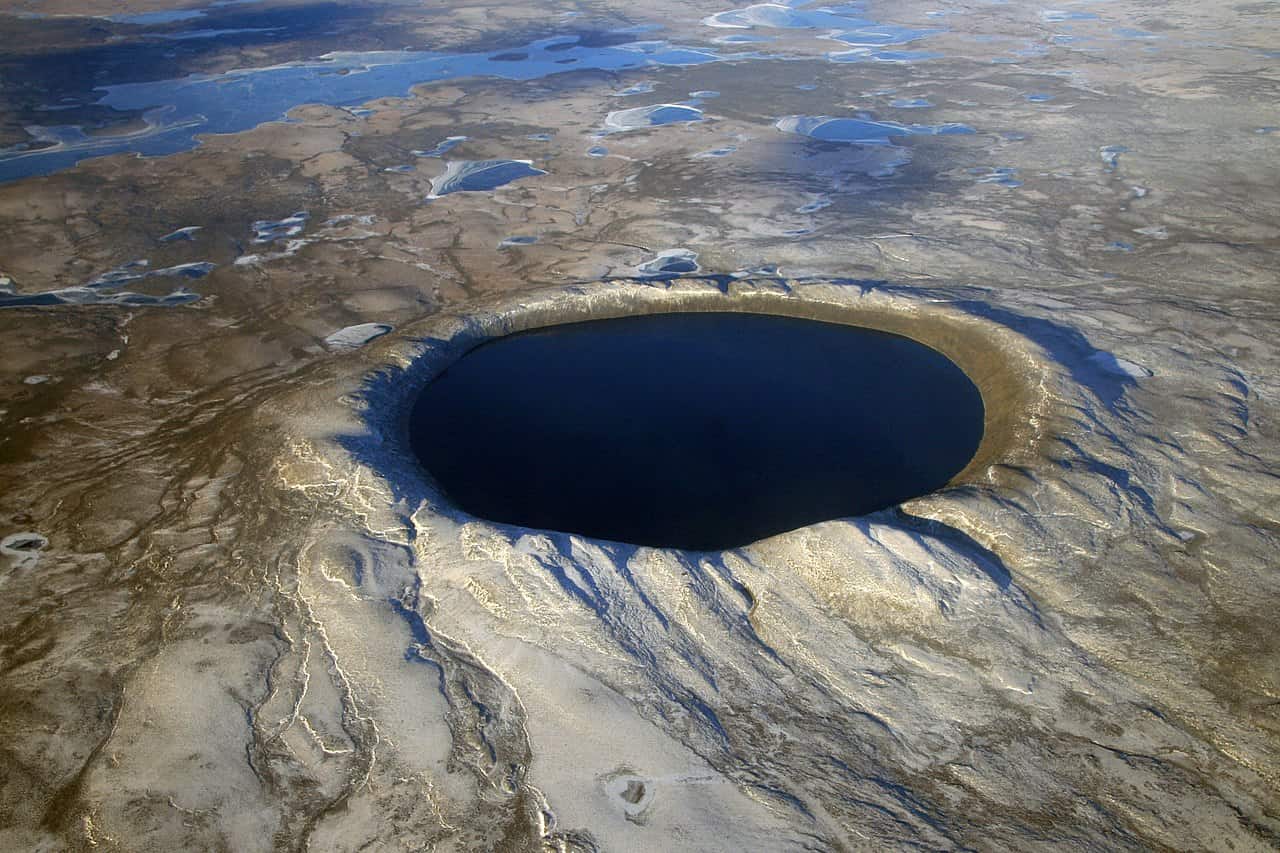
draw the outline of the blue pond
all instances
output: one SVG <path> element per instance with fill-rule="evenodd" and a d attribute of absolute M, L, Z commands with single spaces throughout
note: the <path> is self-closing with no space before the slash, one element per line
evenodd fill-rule
<path fill-rule="evenodd" d="M 842 118 L 826 116 L 790 116 L 780 119 L 776 124 L 777 128 L 785 132 L 799 134 L 819 141 L 865 145 L 889 145 L 894 138 L 918 135 L 965 135 L 975 133 L 973 129 L 965 125 L 952 123 L 934 126 L 928 125 L 910 125 L 856 118 Z"/>
<path fill-rule="evenodd" d="M 962 371 L 939 353 L 905 337 L 830 323 L 752 314 L 682 313 L 576 323 L 520 333 L 483 344 L 465 355 L 425 388 L 411 413 L 408 440 L 415 453 L 449 499 L 466 513 L 497 522 L 636 544 L 699 550 L 730 548 L 822 520 L 867 514 L 942 487 L 970 461 L 983 435 L 984 407 L 978 390 Z"/>
<path fill-rule="evenodd" d="M 690 106 L 677 104 L 658 104 L 610 112 L 605 119 L 605 132 L 619 132 L 641 128 L 678 123 L 696 122 L 703 120 L 703 111 Z"/>
<path fill-rule="evenodd" d="M 431 198 L 438 197 L 457 192 L 478 192 L 489 191 L 523 178 L 544 175 L 545 171 L 533 167 L 529 161 L 515 160 L 488 160 L 484 161 L 454 161 L 447 164 L 446 171 L 432 181 Z"/>

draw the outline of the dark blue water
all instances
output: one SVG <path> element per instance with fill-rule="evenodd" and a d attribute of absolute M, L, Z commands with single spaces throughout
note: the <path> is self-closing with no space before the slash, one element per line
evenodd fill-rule
<path fill-rule="evenodd" d="M 550 327 L 490 341 L 467 354 L 426 388 L 410 414 L 410 440 L 414 451 L 451 501 L 470 514 L 494 521 L 636 544 L 703 550 L 734 547 L 822 520 L 865 514 L 941 488 L 970 461 L 983 435 L 984 407 L 978 390 L 960 369 L 936 351 L 901 336 L 828 323 L 751 314 L 687 313 L 607 320 Z"/>

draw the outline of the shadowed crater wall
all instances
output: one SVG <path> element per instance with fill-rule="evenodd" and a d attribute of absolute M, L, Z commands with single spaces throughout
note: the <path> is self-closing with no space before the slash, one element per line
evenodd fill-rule
<path fill-rule="evenodd" d="M 984 435 L 982 394 L 960 368 L 935 350 L 900 335 L 841 324 L 762 314 L 708 312 L 655 314 L 549 326 L 490 340 L 462 356 L 426 387 L 410 412 L 411 448 L 453 503 L 473 515 L 490 520 L 637 544 L 702 550 L 734 547 L 818 521 L 873 512 L 943 487 L 971 461 Z"/>

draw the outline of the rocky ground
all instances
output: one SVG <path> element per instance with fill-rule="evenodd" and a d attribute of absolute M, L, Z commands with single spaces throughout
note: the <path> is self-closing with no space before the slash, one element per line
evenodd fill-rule
<path fill-rule="evenodd" d="M 1280 237 L 1277 23 L 1267 3 L 886 4 L 731 9 L 713 4 L 365 5 L 217 4 L 158 19 L 168 4 L 28 0 L 0 14 L 0 302 L 0 847 L 16 849 L 1050 849 L 1274 849 L 1280 842 L 1280 652 L 1272 625 L 1280 582 L 1280 460 L 1277 259 Z M 827 522 L 721 554 L 637 548 L 485 523 L 451 510 L 408 458 L 397 424 L 415 390 L 470 343 L 547 322 L 666 309 L 759 310 L 866 323 L 907 333 L 952 355 L 984 392 L 989 430 L 979 457 L 950 489 L 868 518 Z"/>

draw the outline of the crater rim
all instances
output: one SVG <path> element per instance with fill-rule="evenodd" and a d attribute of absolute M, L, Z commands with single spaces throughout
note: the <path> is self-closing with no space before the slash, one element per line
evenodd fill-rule
<path fill-rule="evenodd" d="M 390 400 L 385 392 L 365 401 L 365 422 L 388 442 L 401 470 L 420 480 L 419 496 L 428 500 L 435 511 L 463 523 L 476 522 L 538 534 L 576 536 L 588 541 L 610 542 L 614 540 L 493 520 L 468 512 L 453 501 L 411 447 L 409 421 L 413 406 L 428 384 L 456 362 L 481 345 L 516 333 L 569 324 L 656 314 L 745 313 L 813 320 L 898 335 L 935 351 L 956 366 L 976 386 L 984 408 L 983 435 L 969 463 L 940 488 L 876 512 L 888 511 L 927 500 L 936 510 L 968 487 L 997 488 L 1038 457 L 1050 403 L 1042 388 L 1049 364 L 1033 343 L 1009 327 L 941 300 L 932 292 L 875 283 L 829 281 L 789 283 L 776 279 L 723 281 L 682 279 L 657 286 L 652 282 L 628 279 L 600 281 L 472 302 L 466 310 L 432 315 L 405 326 L 378 348 L 386 367 L 394 367 L 399 376 Z M 834 517 L 752 541 L 743 547 L 818 526 Z M 689 549 L 648 545 L 641 547 L 680 551 Z M 874 512 L 840 518 L 866 518 Z"/>

